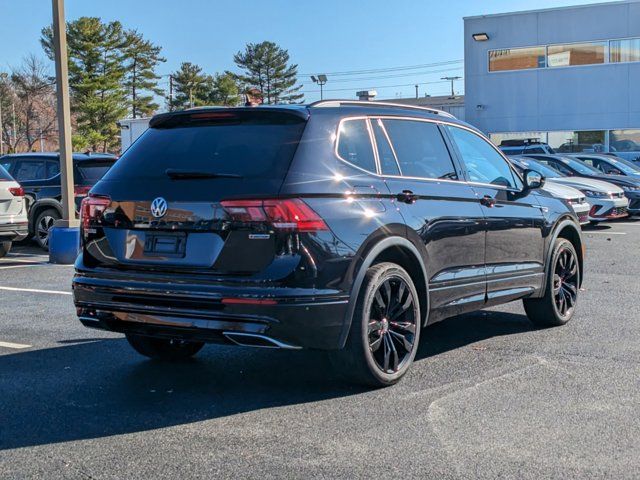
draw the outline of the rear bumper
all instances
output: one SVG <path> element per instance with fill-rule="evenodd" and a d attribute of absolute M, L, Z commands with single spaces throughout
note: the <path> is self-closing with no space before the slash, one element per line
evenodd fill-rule
<path fill-rule="evenodd" d="M 268 287 L 242 287 L 211 283 L 186 283 L 181 279 L 170 282 L 152 281 L 148 278 L 136 278 L 135 274 L 119 279 L 79 270 L 73 281 L 74 300 L 80 320 L 85 326 L 118 332 L 177 338 L 215 343 L 237 343 L 230 340 L 244 335 L 271 338 L 274 347 L 279 344 L 283 348 L 300 348 L 333 349 L 340 348 L 340 338 L 348 304 L 348 296 L 338 291 Z"/>
<path fill-rule="evenodd" d="M 28 222 L 24 221 L 26 222 L 16 223 L 0 224 L 0 240 L 5 241 L 19 241 L 24 239 L 29 235 L 28 228 Z"/>

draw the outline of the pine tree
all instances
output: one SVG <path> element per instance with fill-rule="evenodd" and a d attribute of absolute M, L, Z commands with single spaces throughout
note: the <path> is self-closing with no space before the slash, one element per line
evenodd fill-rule
<path fill-rule="evenodd" d="M 221 74 L 215 74 L 212 79 L 212 89 L 210 97 L 210 103 L 214 105 L 236 106 L 240 103 L 239 88 L 234 75 L 228 72 Z"/>
<path fill-rule="evenodd" d="M 273 42 L 266 41 L 256 44 L 250 43 L 246 45 L 245 50 L 234 55 L 234 63 L 243 70 L 243 74 L 236 75 L 237 80 L 246 86 L 246 90 L 250 88 L 255 88 L 259 89 L 266 104 L 285 103 L 294 103 L 301 102 L 304 96 L 300 91 L 302 85 L 296 86 L 297 80 L 297 64 L 288 64 L 290 58 L 287 50 L 283 49 Z"/>
<path fill-rule="evenodd" d="M 171 74 L 173 81 L 173 99 L 170 103 L 170 109 L 182 109 L 197 106 L 202 106 L 211 103 L 210 99 L 213 88 L 213 79 L 208 75 L 204 74 L 200 66 L 187 62 L 183 62 L 179 70 Z"/>
<path fill-rule="evenodd" d="M 116 149 L 119 143 L 119 129 L 116 122 L 127 114 L 127 92 L 124 86 L 125 70 L 123 64 L 123 50 L 125 46 L 125 37 L 122 25 L 117 21 L 106 23 L 95 17 L 82 17 L 67 24 L 67 31 L 69 66 L 69 79 L 72 107 L 77 123 L 77 133 L 74 137 L 75 147 L 81 148 L 88 146 L 95 150 L 107 151 Z M 45 27 L 42 32 L 41 42 L 48 56 L 53 60 L 53 35 L 51 27 Z"/>
<path fill-rule="evenodd" d="M 123 49 L 123 54 L 125 65 L 125 78 L 124 83 L 127 93 L 132 118 L 151 115 L 159 108 L 158 104 L 154 102 L 154 96 L 148 94 L 163 95 L 163 91 L 158 86 L 159 77 L 155 70 L 159 63 L 167 61 L 160 54 L 161 48 L 147 40 L 135 30 L 125 31 L 125 45 Z"/>

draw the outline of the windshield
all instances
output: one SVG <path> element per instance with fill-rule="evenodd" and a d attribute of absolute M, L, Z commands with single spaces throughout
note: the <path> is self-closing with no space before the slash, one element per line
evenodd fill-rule
<path fill-rule="evenodd" d="M 238 176 L 245 179 L 282 180 L 286 173 L 303 131 L 305 121 L 295 116 L 287 114 L 274 114 L 262 115 L 257 112 L 244 117 L 234 116 L 231 120 L 215 121 L 203 121 L 199 123 L 172 124 L 168 129 L 162 125 L 150 128 L 126 151 L 105 177 L 105 181 L 147 178 L 165 178 L 168 169 Z"/>
<path fill-rule="evenodd" d="M 640 175 L 640 167 L 634 165 L 625 161 L 620 160 L 612 158 L 607 159 L 607 161 L 616 168 L 621 171 L 629 175 Z"/>
<path fill-rule="evenodd" d="M 534 170 L 541 174 L 547 178 L 558 178 L 564 176 L 557 171 L 543 164 L 530 159 L 519 158 L 517 161 L 524 166 L 529 169 Z"/>
<path fill-rule="evenodd" d="M 581 174 L 591 176 L 596 175 L 601 176 L 602 172 L 595 168 L 585 164 L 580 161 L 570 158 L 566 157 L 562 157 L 562 162 L 570 168 L 576 171 Z"/>

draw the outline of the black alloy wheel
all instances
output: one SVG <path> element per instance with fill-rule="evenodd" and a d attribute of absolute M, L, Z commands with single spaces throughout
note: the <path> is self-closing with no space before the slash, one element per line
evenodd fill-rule
<path fill-rule="evenodd" d="M 384 372 L 390 374 L 398 372 L 405 364 L 410 357 L 415 347 L 417 319 L 413 316 L 415 299 L 405 280 L 399 276 L 389 278 L 380 285 L 374 295 L 374 301 L 369 310 L 368 336 L 369 348 L 377 366 Z"/>
<path fill-rule="evenodd" d="M 538 298 L 529 298 L 522 301 L 528 317 L 534 324 L 541 327 L 558 326 L 566 324 L 574 315 L 578 299 L 580 284 L 580 269 L 578 255 L 572 243 L 564 238 L 558 238 L 555 242 L 546 280 L 544 297 Z"/>
<path fill-rule="evenodd" d="M 563 246 L 558 253 L 554 271 L 553 284 L 554 299 L 556 308 L 560 316 L 565 317 L 570 317 L 573 313 L 577 300 L 578 288 L 578 263 L 573 250 Z"/>
<path fill-rule="evenodd" d="M 381 387 L 395 384 L 406 374 L 415 357 L 419 342 L 421 326 L 420 302 L 413 280 L 406 270 L 394 263 L 386 262 L 374 265 L 368 269 L 359 292 L 348 336 L 343 349 L 330 352 L 330 360 L 337 372 L 350 381 L 368 386 Z"/>

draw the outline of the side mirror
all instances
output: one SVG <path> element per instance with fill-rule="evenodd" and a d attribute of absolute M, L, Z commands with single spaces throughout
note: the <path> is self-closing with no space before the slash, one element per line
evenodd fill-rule
<path fill-rule="evenodd" d="M 545 182 L 545 178 L 538 172 L 534 170 L 526 169 L 523 173 L 524 185 L 525 190 L 537 189 L 542 187 Z"/>

